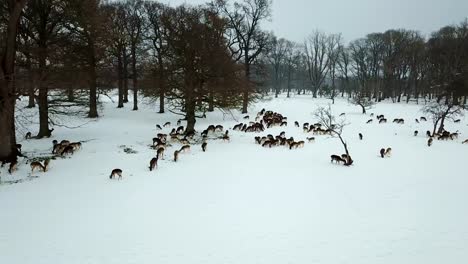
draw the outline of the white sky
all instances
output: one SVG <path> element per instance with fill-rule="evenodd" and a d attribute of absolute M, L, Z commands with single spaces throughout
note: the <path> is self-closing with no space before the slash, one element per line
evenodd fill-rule
<path fill-rule="evenodd" d="M 347 42 L 364 36 L 369 33 L 376 32 L 382 32 L 391 28 L 403 28 L 417 30 L 427 35 L 445 25 L 456 24 L 468 17 L 468 0 L 273 0 L 273 14 L 272 21 L 264 24 L 265 29 L 273 30 L 275 35 L 299 42 L 303 41 L 306 36 L 316 29 L 331 33 L 341 33 Z M 171 5 L 177 5 L 182 3 L 195 4 L 201 4 L 207 2 L 206 0 L 160 0 Z"/>

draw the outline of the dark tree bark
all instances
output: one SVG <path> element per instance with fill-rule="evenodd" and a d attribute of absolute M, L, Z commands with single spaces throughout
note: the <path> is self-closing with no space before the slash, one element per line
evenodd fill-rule
<path fill-rule="evenodd" d="M 196 105 L 192 98 L 190 97 L 189 99 L 189 96 L 186 100 L 186 114 L 187 126 L 185 132 L 186 134 L 195 132 L 195 122 L 196 124 L 195 109 Z"/>
<path fill-rule="evenodd" d="M 91 40 L 90 39 L 88 49 L 89 47 L 89 63 L 88 67 L 89 81 L 89 112 L 88 117 L 91 118 L 96 118 L 98 117 L 97 106 L 97 83 L 96 62 L 95 49 L 94 45 L 95 45 L 93 40 Z"/>
<path fill-rule="evenodd" d="M 122 58 L 122 51 L 119 51 L 117 56 L 118 62 L 117 68 L 118 76 L 118 108 L 123 108 L 124 106 L 124 95 L 123 76 L 124 74 Z"/>
<path fill-rule="evenodd" d="M 9 0 L 11 7 L 9 10 L 9 19 L 7 23 L 7 29 L 4 47 L 0 52 L 0 134 L 0 160 L 15 160 L 17 155 L 15 128 L 15 119 L 14 115 L 15 111 L 16 94 L 14 82 L 14 74 L 16 50 L 16 44 L 15 44 L 18 28 L 18 23 L 23 8 L 27 2 L 27 0 Z"/>
<path fill-rule="evenodd" d="M 29 53 L 27 53 L 26 55 L 25 53 L 26 59 L 26 67 L 28 74 L 27 84 L 28 96 L 28 104 L 27 108 L 34 108 L 35 106 L 35 96 L 34 85 L 33 72 L 31 62 L 31 57 Z"/>
<path fill-rule="evenodd" d="M 123 92 L 123 101 L 124 103 L 128 103 L 128 90 L 129 92 L 128 85 L 128 59 L 126 49 L 126 47 L 124 47 L 123 52 Z"/>
<path fill-rule="evenodd" d="M 134 103 L 133 109 L 134 111 L 138 110 L 138 81 L 137 77 L 136 58 L 136 46 L 134 45 L 133 44 L 131 53 L 132 55 L 132 74 L 133 94 L 133 105 Z"/>
<path fill-rule="evenodd" d="M 39 95 L 38 99 L 39 113 L 39 130 L 37 138 L 50 137 L 51 135 L 51 131 L 49 128 L 48 92 L 48 88 L 46 84 L 46 65 L 47 53 L 45 45 L 40 45 L 39 50 L 39 58 L 38 56 L 39 63 L 39 67 L 38 71 L 40 80 L 39 81 Z"/>

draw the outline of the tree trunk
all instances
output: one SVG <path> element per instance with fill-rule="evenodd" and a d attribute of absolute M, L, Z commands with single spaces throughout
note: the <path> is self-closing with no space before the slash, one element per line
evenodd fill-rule
<path fill-rule="evenodd" d="M 126 48 L 124 48 L 123 53 L 123 83 L 124 87 L 123 96 L 123 101 L 124 103 L 128 103 L 128 64 L 128 60 L 126 50 Z"/>
<path fill-rule="evenodd" d="M 251 86 L 250 79 L 250 67 L 248 59 L 248 50 L 247 50 L 244 56 L 245 56 L 245 60 L 244 64 L 245 68 L 245 74 L 247 82 L 248 87 L 245 87 L 245 89 L 243 93 L 243 97 L 242 114 L 244 114 L 248 113 L 249 92 L 250 84 Z"/>
<path fill-rule="evenodd" d="M 26 56 L 27 59 L 26 64 L 28 75 L 27 83 L 28 95 L 28 104 L 27 108 L 34 108 L 35 106 L 35 99 L 34 84 L 34 80 L 31 62 L 31 58 L 29 52 Z"/>
<path fill-rule="evenodd" d="M 165 94 L 166 90 L 165 81 L 163 78 L 165 77 L 164 75 L 162 58 L 159 58 L 159 102 L 160 100 L 159 109 L 159 113 L 165 113 Z"/>
<path fill-rule="evenodd" d="M 92 41 L 89 45 L 90 52 L 89 56 L 89 67 L 88 71 L 89 77 L 89 90 L 90 88 L 89 95 L 89 112 L 88 117 L 91 118 L 96 118 L 98 117 L 97 106 L 97 83 L 96 62 L 94 44 Z"/>
<path fill-rule="evenodd" d="M 13 3 L 9 10 L 9 17 L 6 34 L 0 55 L 0 83 L 0 160 L 15 160 L 17 155 L 15 128 L 15 105 L 16 99 L 14 81 L 14 73 L 16 50 L 16 44 L 15 46 L 19 19 L 23 8 L 27 1 L 24 0 L 11 1 Z"/>
<path fill-rule="evenodd" d="M 194 129 L 196 121 L 195 114 L 195 103 L 192 99 L 188 98 L 186 100 L 186 114 L 187 126 L 185 132 L 186 134 L 195 132 L 195 129 Z"/>
<path fill-rule="evenodd" d="M 136 59 L 136 46 L 134 45 L 133 44 L 131 53 L 132 57 L 132 73 L 133 91 L 133 105 L 134 103 L 133 109 L 134 111 L 138 110 L 138 91 L 137 78 Z"/>
<path fill-rule="evenodd" d="M 74 90 L 74 86 L 72 83 L 67 90 L 67 97 L 69 102 L 74 102 L 75 100 Z"/>
<path fill-rule="evenodd" d="M 46 68 L 46 62 L 47 56 L 46 51 L 46 47 L 42 46 L 43 47 L 39 47 L 39 70 L 38 68 L 39 74 L 39 95 L 38 99 L 39 113 L 39 132 L 37 138 L 50 137 L 51 133 L 49 128 L 48 107 L 48 88 L 45 82 L 47 77 Z"/>
<path fill-rule="evenodd" d="M 117 67 L 118 79 L 118 108 L 123 108 L 124 106 L 124 96 L 123 77 L 123 68 L 122 57 L 122 53 L 120 50 L 118 53 L 118 63 Z"/>
<path fill-rule="evenodd" d="M 210 92 L 208 100 L 208 112 L 213 112 L 214 110 L 214 99 L 213 92 Z"/>

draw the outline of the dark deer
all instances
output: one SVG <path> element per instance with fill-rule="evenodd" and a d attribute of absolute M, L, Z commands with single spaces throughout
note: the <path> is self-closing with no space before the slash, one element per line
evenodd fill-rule
<path fill-rule="evenodd" d="M 115 179 L 117 175 L 118 177 L 118 179 L 121 180 L 122 178 L 122 170 L 117 168 L 115 169 L 113 169 L 109 178 L 112 179 L 114 178 Z"/>
<path fill-rule="evenodd" d="M 155 169 L 157 167 L 158 157 L 155 157 L 151 159 L 150 162 L 149 170 L 151 171 Z"/>
<path fill-rule="evenodd" d="M 202 151 L 205 152 L 206 152 L 207 144 L 207 142 L 203 142 L 201 146 L 202 147 Z"/>

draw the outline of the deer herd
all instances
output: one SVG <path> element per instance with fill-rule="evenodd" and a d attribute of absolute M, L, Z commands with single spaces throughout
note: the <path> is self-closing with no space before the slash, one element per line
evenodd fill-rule
<path fill-rule="evenodd" d="M 157 133 L 156 137 L 152 138 L 151 149 L 156 150 L 156 155 L 149 161 L 149 171 L 153 171 L 157 169 L 159 160 L 164 160 L 167 152 L 169 148 L 173 148 L 173 162 L 178 162 L 182 154 L 189 153 L 192 146 L 200 143 L 202 152 L 206 152 L 209 139 L 210 140 L 218 139 L 224 142 L 230 142 L 229 130 L 220 125 L 210 125 L 198 135 L 193 131 L 186 132 L 185 127 L 181 125 L 183 120 L 179 119 L 176 124 L 168 134 L 162 133 Z M 305 142 L 314 143 L 317 135 L 333 135 L 333 125 L 329 129 L 324 129 L 322 123 L 309 123 L 307 122 L 302 124 L 302 131 L 306 135 L 304 140 L 297 140 L 293 137 L 287 137 L 285 130 L 276 135 L 268 134 L 265 136 L 254 136 L 254 142 L 264 148 L 283 147 L 291 150 L 305 147 Z M 244 116 L 245 122 L 236 124 L 232 128 L 233 131 L 248 133 L 261 133 L 268 129 L 275 127 L 288 127 L 288 118 L 279 113 L 262 109 L 256 116 L 254 121 L 248 121 L 251 116 Z M 72 156 L 74 153 L 82 148 L 82 142 L 71 142 L 67 140 L 58 141 L 53 139 L 52 153 L 57 157 L 61 157 Z M 432 147 L 434 139 L 441 140 L 453 140 L 458 139 L 459 133 L 457 132 L 442 131 L 442 133 L 432 133 L 426 130 L 427 146 Z M 347 154 L 338 155 L 334 154 L 330 156 L 331 162 L 350 166 L 352 163 L 352 158 Z M 38 170 L 46 173 L 51 159 L 47 159 L 42 162 L 38 161 L 33 161 L 30 163 L 31 173 Z M 111 179 L 122 179 L 122 170 L 118 168 L 114 168 L 109 177 Z M 386 148 L 381 148 L 379 153 L 381 158 L 391 157 L 392 147 Z M 18 160 L 10 161 L 8 172 L 11 174 L 18 168 Z M 157 124 L 155 129 L 160 131 L 171 126 L 171 122 L 165 122 L 163 125 Z M 382 114 L 376 116 L 376 122 L 383 124 L 387 123 L 386 117 Z M 395 118 L 392 123 L 403 125 L 406 121 L 402 118 Z M 428 121 L 425 117 L 421 117 L 415 120 L 416 123 L 424 122 Z M 294 126 L 300 129 L 301 125 L 298 121 L 294 121 Z M 25 138 L 31 140 L 31 132 L 27 132 Z M 21 144 L 17 144 L 18 154 L 19 152 L 21 157 Z M 358 133 L 359 140 L 363 140 L 363 133 Z M 374 119 L 370 119 L 365 123 L 369 124 L 374 122 Z M 419 135 L 419 131 L 415 129 L 414 134 L 415 137 Z M 468 138 L 461 143 L 468 144 Z M 8 162 L 2 161 L 2 167 Z M 345 116 L 344 112 L 339 116 Z M 454 120 L 458 123 L 461 120 Z M 374 117 L 374 113 L 369 116 Z M 311 134 L 315 136 L 306 136 Z"/>

